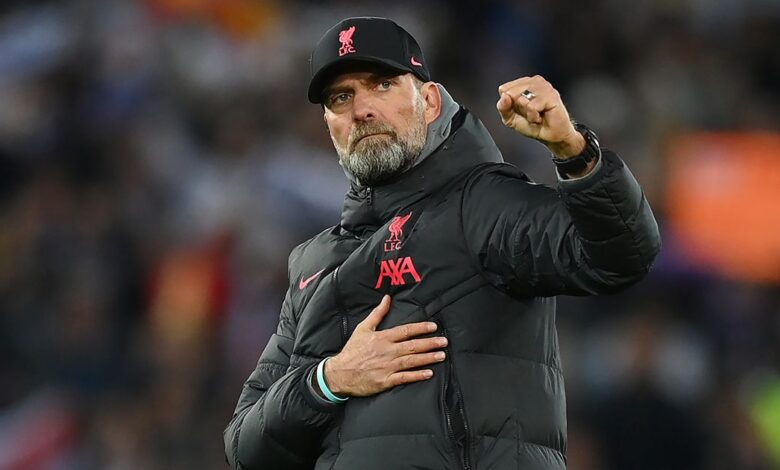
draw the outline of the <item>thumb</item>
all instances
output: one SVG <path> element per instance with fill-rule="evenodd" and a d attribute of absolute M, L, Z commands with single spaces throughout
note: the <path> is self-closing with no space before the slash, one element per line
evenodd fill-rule
<path fill-rule="evenodd" d="M 513 107 L 513 101 L 511 97 L 508 93 L 502 93 L 497 103 L 496 102 L 496 107 L 502 119 L 505 124 L 511 121 L 514 114 Z"/>
<path fill-rule="evenodd" d="M 384 295 L 381 301 L 359 325 L 362 326 L 372 331 L 375 331 L 390 309 L 391 301 L 391 297 L 388 295 Z"/>

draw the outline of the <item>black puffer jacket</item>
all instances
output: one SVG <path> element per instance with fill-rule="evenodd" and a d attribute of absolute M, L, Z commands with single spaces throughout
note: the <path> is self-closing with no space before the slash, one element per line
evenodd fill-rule
<path fill-rule="evenodd" d="M 501 154 L 480 122 L 464 109 L 454 118 L 452 134 L 433 155 L 395 181 L 370 189 L 353 188 L 346 198 L 341 222 L 294 249 L 289 260 L 289 289 L 283 304 L 279 325 L 243 389 L 236 411 L 224 435 L 228 461 L 233 468 L 254 469 L 381 470 L 418 469 L 565 469 L 566 407 L 555 325 L 555 294 L 582 295 L 617 292 L 645 277 L 661 245 L 657 225 L 637 182 L 616 155 L 604 148 L 600 168 L 588 178 L 561 184 L 558 191 L 532 183 L 512 165 L 502 163 Z M 338 353 L 355 328 L 387 292 L 394 300 L 381 328 L 428 320 L 436 321 L 449 340 L 447 361 L 433 366 L 433 379 L 403 386 L 366 398 L 352 398 L 344 405 L 324 404 L 315 397 L 304 379 L 320 359 Z"/>

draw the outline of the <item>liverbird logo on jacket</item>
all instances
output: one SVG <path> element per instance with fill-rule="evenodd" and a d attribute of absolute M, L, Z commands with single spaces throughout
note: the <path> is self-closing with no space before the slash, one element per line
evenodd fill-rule
<path fill-rule="evenodd" d="M 356 51 L 353 44 L 353 39 L 352 39 L 356 29 L 354 25 L 347 29 L 340 31 L 339 36 L 339 40 L 341 44 L 339 51 L 339 56 L 345 55 L 349 53 L 355 53 Z"/>
<path fill-rule="evenodd" d="M 410 218 L 412 214 L 411 212 L 403 216 L 397 216 L 389 223 L 388 229 L 391 235 L 384 241 L 384 251 L 386 252 L 398 250 L 401 246 L 401 238 L 403 234 L 403 227 Z"/>
<path fill-rule="evenodd" d="M 410 275 L 413 282 L 420 282 L 421 278 L 414 265 L 412 257 L 408 256 L 395 259 L 381 260 L 380 265 L 380 271 L 375 288 L 378 289 L 382 286 L 384 280 L 389 278 L 391 286 L 405 285 L 407 282 L 405 275 Z M 394 217 L 388 225 L 389 236 L 384 243 L 384 252 L 396 251 L 400 249 L 402 244 L 403 230 L 404 225 L 411 219 L 412 211 L 408 214 Z"/>

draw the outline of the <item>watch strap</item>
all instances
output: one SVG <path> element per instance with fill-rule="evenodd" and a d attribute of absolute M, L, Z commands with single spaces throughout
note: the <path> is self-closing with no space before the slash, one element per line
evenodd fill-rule
<path fill-rule="evenodd" d="M 585 147 L 581 153 L 572 157 L 563 159 L 553 156 L 552 160 L 555 164 L 559 172 L 564 175 L 571 174 L 576 174 L 585 170 L 590 162 L 598 159 L 602 155 L 598 138 L 593 130 L 582 124 L 578 123 L 574 123 L 575 130 L 581 133 L 585 140 Z"/>

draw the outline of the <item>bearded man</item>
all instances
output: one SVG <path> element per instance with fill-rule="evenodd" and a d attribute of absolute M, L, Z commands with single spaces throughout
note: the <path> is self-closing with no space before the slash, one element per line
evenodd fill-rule
<path fill-rule="evenodd" d="M 557 190 L 532 183 L 522 172 L 507 164 L 486 129 L 472 113 L 455 102 L 442 85 L 432 82 L 422 51 L 412 36 L 394 22 L 383 18 L 347 18 L 326 32 L 312 53 L 309 101 L 320 104 L 339 160 L 351 182 L 340 222 L 295 248 L 289 258 L 289 288 L 283 303 L 277 333 L 271 338 L 244 387 L 232 419 L 224 433 L 227 461 L 236 469 L 396 470 L 401 469 L 566 469 L 566 407 L 555 325 L 556 295 L 591 295 L 618 292 L 647 275 L 661 245 L 657 224 L 637 182 L 616 154 L 600 146 L 593 130 L 572 122 L 558 92 L 542 76 L 522 77 L 498 87 L 497 111 L 505 125 L 548 146 L 559 178 Z"/>

